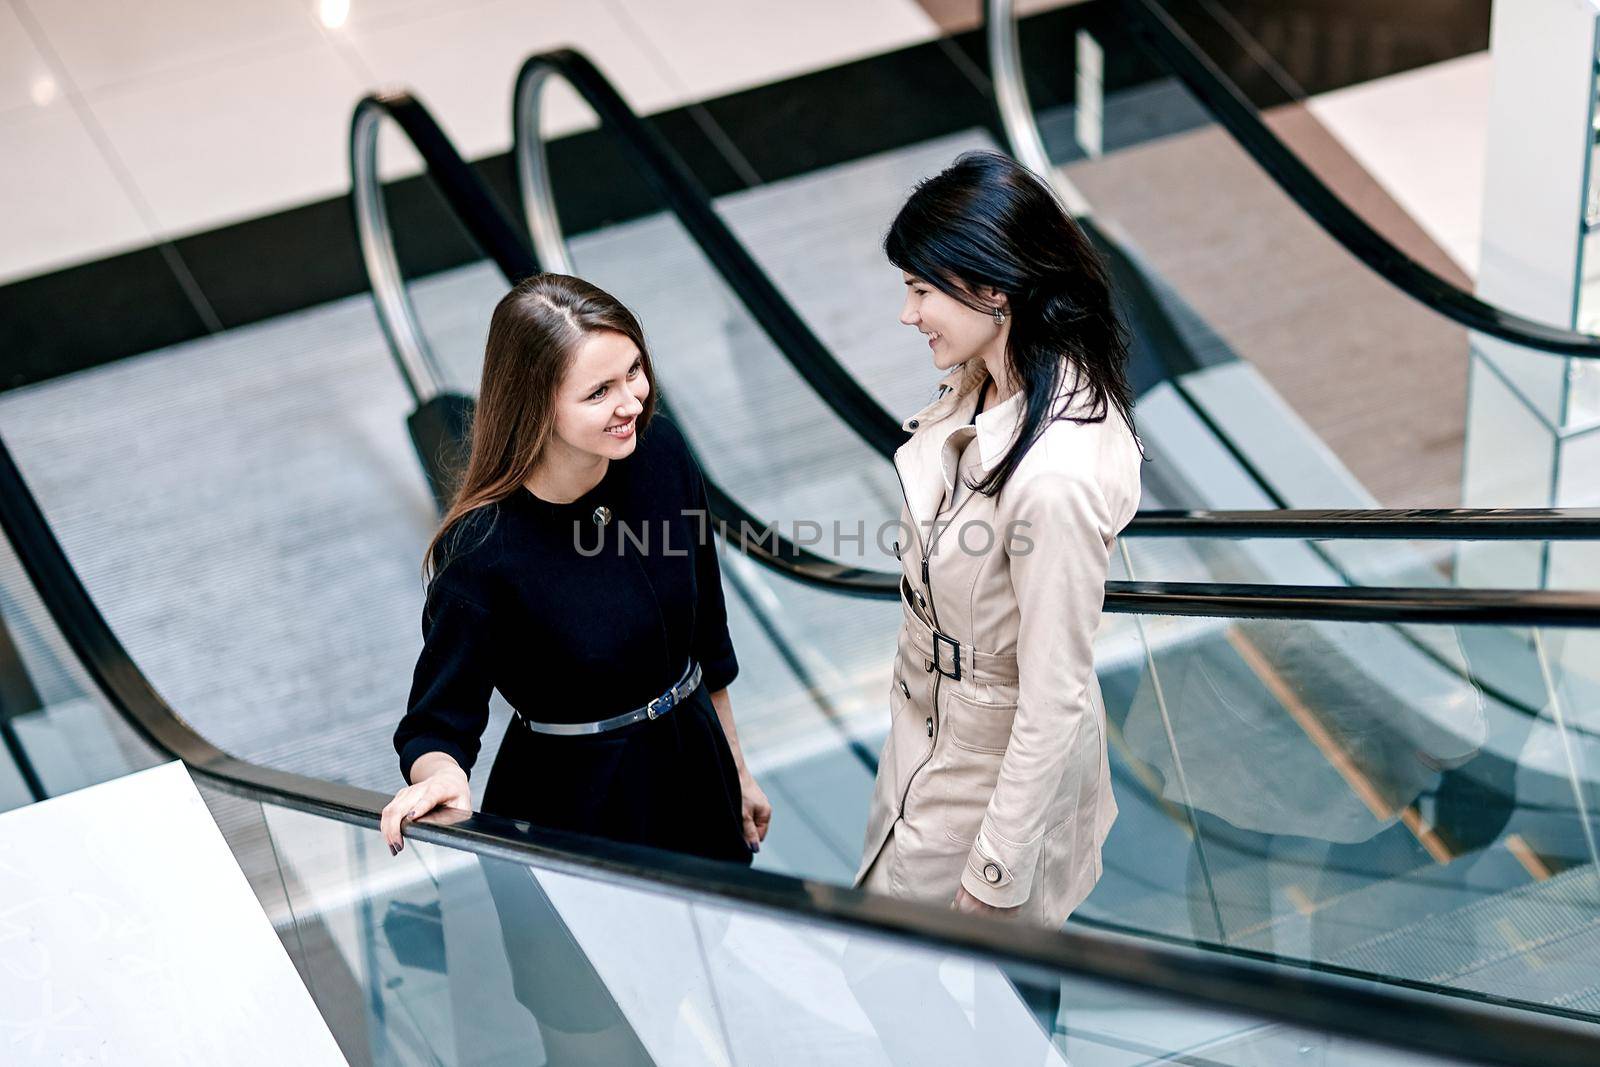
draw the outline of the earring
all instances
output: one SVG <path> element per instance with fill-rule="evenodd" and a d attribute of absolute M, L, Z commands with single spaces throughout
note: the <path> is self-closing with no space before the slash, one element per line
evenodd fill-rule
<path fill-rule="evenodd" d="M 993 319 L 996 325 L 1003 325 L 1005 318 L 1005 312 L 999 305 L 992 308 Z"/>

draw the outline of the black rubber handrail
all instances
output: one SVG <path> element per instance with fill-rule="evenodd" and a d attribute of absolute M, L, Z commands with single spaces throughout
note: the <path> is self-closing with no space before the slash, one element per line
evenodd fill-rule
<path fill-rule="evenodd" d="M 1600 540 L 1600 509 L 1590 508 L 1508 509 L 1339 509 L 1222 511 L 1218 510 L 1141 510 L 1125 532 L 1145 537 L 1319 539 L 1488 541 L 1493 540 L 1555 541 Z"/>
<path fill-rule="evenodd" d="M 1586 358 L 1600 357 L 1600 337 L 1543 323 L 1489 303 L 1446 280 L 1396 247 L 1359 215 L 1272 132 L 1250 100 L 1178 23 L 1160 0 L 1120 0 L 1138 40 L 1174 74 L 1284 192 L 1344 248 L 1394 286 L 1436 312 L 1469 329 L 1540 352 Z"/>
<path fill-rule="evenodd" d="M 785 298 L 716 211 L 710 195 L 672 146 L 632 110 L 615 88 L 584 54 L 572 49 L 558 49 L 528 57 L 514 82 L 514 156 L 518 158 L 529 148 L 537 149 L 537 160 L 543 161 L 543 145 L 523 145 L 522 101 L 552 73 L 566 81 L 600 117 L 601 125 L 636 163 L 639 174 L 675 216 L 753 318 L 799 375 L 837 412 L 848 427 L 877 452 L 888 457 L 908 436 L 901 426 L 837 360 Z"/>
<path fill-rule="evenodd" d="M 1600 628 L 1600 593 L 1577 591 L 1375 587 L 1301 586 L 1231 583 L 1137 582 L 1106 582 L 1105 610 L 1117 613 L 1344 622 L 1496 625 L 1522 627 Z"/>
<path fill-rule="evenodd" d="M 361 99 L 353 110 L 349 134 L 350 200 L 352 219 L 380 326 L 405 385 L 418 407 L 439 403 L 447 391 L 444 372 L 433 355 L 406 288 L 379 172 L 379 136 L 383 119 L 393 120 L 426 162 L 428 177 L 476 244 L 513 280 L 519 277 L 514 271 L 528 267 L 515 231 L 499 224 L 505 211 L 425 107 L 412 106 L 406 93 L 377 92 Z M 430 442 L 419 442 L 419 456 L 427 463 Z"/>
<path fill-rule="evenodd" d="M 649 891 L 685 894 L 780 917 L 979 957 L 1049 976 L 1072 974 L 1226 1011 L 1240 1011 L 1313 1029 L 1483 1064 L 1584 1067 L 1600 1061 L 1600 1039 L 1594 1031 L 1536 1013 L 1503 1016 L 1445 996 L 1420 994 L 1149 943 L 1134 943 L 1073 927 L 1056 932 L 978 919 L 943 908 L 869 894 L 853 889 L 543 829 L 491 816 L 449 814 L 421 818 L 406 829 L 413 840 Z M 226 754 L 197 733 L 165 702 L 122 645 L 81 582 L 5 444 L 0 438 L 0 526 L 44 607 L 101 695 L 143 740 L 169 758 L 182 760 L 200 780 L 235 795 L 374 830 L 388 795 L 264 767 Z"/>

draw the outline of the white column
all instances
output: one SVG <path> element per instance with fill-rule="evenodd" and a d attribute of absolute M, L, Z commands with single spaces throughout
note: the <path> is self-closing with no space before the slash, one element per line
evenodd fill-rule
<path fill-rule="evenodd" d="M 1493 9 L 1491 32 L 1492 74 L 1478 295 L 1490 303 L 1550 324 L 1593 331 L 1600 328 L 1600 284 L 1586 284 L 1586 273 L 1600 274 L 1595 188 L 1597 27 L 1600 6 L 1593 0 L 1498 0 Z M 1469 507 L 1600 506 L 1600 368 L 1593 361 L 1552 356 L 1474 333 L 1472 338 L 1462 500 Z M 1462 553 L 1463 582 L 1537 586 L 1554 581 L 1555 573 L 1597 562 L 1565 545 L 1552 553 L 1541 546 L 1499 546 Z"/>

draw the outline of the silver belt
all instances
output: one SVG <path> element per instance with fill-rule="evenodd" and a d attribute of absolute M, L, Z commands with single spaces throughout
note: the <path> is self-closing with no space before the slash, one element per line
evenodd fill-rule
<path fill-rule="evenodd" d="M 701 683 L 701 669 L 699 664 L 691 659 L 682 679 L 661 696 L 654 699 L 642 707 L 601 721 L 582 723 L 544 723 L 530 720 L 518 712 L 518 718 L 533 732 L 562 736 L 579 736 L 603 733 L 641 721 L 659 718 L 687 699 Z"/>

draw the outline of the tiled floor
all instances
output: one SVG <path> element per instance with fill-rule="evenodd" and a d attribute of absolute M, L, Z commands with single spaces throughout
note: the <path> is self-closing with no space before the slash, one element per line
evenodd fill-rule
<path fill-rule="evenodd" d="M 444 2 L 353 0 L 162 0 L 159 4 L 90 0 L 0 0 L 0 157 L 27 164 L 6 166 L 0 187 L 7 209 L 0 221 L 0 283 L 339 193 L 348 183 L 344 133 L 354 101 L 374 87 L 403 83 L 422 93 L 469 159 L 500 151 L 509 144 L 509 93 L 520 59 L 540 49 L 569 43 L 586 51 L 609 73 L 635 108 L 647 112 L 931 39 L 939 27 L 914 0 L 822 0 L 801 4 L 770 0 L 448 0 Z M 588 124 L 584 107 L 559 90 L 547 107 L 548 132 L 564 132 Z M 407 156 L 392 151 L 391 174 L 406 169 Z"/>
<path fill-rule="evenodd" d="M 1293 204 L 1225 133 L 1210 126 L 1159 140 L 1096 160 L 1070 164 L 1065 170 L 1103 217 L 1114 219 L 1159 276 L 1179 294 L 1238 357 L 1252 363 L 1384 507 L 1444 507 L 1458 504 L 1465 405 L 1466 333 L 1405 296 L 1350 256 Z"/>

